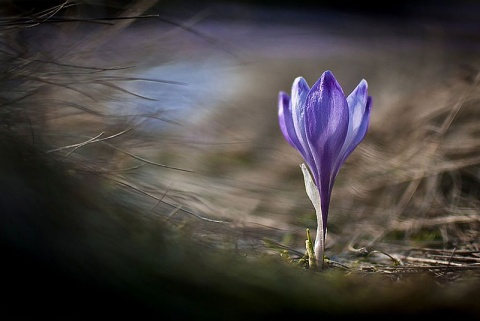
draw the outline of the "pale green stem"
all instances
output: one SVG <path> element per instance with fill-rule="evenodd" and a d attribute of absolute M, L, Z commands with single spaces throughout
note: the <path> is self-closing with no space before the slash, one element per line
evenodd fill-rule
<path fill-rule="evenodd" d="M 322 213 L 317 211 L 316 216 L 317 214 L 317 229 L 314 247 L 314 251 L 317 262 L 317 266 L 321 269 L 323 269 L 324 258 L 325 238 L 324 239 L 323 222 Z"/>
<path fill-rule="evenodd" d="M 321 200 L 318 189 L 313 180 L 310 173 L 305 164 L 301 164 L 300 166 L 304 176 L 306 192 L 311 201 L 314 206 L 316 212 L 317 220 L 317 231 L 315 241 L 314 252 L 317 264 L 318 267 L 322 269 L 324 260 L 325 234 L 326 231 L 323 230 L 323 220 L 321 206 Z"/>

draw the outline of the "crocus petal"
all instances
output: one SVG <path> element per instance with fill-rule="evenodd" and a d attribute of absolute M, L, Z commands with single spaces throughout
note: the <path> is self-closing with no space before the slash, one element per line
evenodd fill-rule
<path fill-rule="evenodd" d="M 305 107 L 305 102 L 309 93 L 310 89 L 307 83 L 303 77 L 297 77 L 294 81 L 292 87 L 292 92 L 290 104 L 291 105 L 293 122 L 296 134 L 298 138 L 300 144 L 302 148 L 297 148 L 305 160 L 309 167 L 313 166 L 313 157 L 309 149 L 308 141 L 306 136 Z"/>
<path fill-rule="evenodd" d="M 349 109 L 349 124 L 347 136 L 338 158 L 333 172 L 334 172 L 336 176 L 340 168 L 353 151 L 363 139 L 365 136 L 369 125 L 370 113 L 370 109 L 372 102 L 372 97 L 368 96 L 368 83 L 363 79 L 347 98 L 347 101 Z"/>
<path fill-rule="evenodd" d="M 299 141 L 294 127 L 292 115 L 292 111 L 290 103 L 290 99 L 285 92 L 280 92 L 278 99 L 278 109 L 279 123 L 281 131 L 287 141 L 291 146 L 295 148 L 301 152 L 302 146 Z"/>
<path fill-rule="evenodd" d="M 347 98 L 347 102 L 349 106 L 350 114 L 349 138 L 350 136 L 349 142 L 346 141 L 350 146 L 345 158 L 347 158 L 355 148 L 364 138 L 368 129 L 370 117 L 370 110 L 372 103 L 372 97 L 368 95 L 368 83 L 363 79 L 358 86 L 354 90 Z"/>
<path fill-rule="evenodd" d="M 326 225 L 330 200 L 331 190 L 335 176 L 333 172 L 335 168 L 335 163 L 342 149 L 348 131 L 349 113 L 348 105 L 342 89 L 331 72 L 327 70 L 310 90 L 305 103 L 305 118 L 307 139 L 314 162 L 314 168 L 311 168 L 313 175 L 321 196 L 321 201 L 324 229 L 326 231 Z"/>

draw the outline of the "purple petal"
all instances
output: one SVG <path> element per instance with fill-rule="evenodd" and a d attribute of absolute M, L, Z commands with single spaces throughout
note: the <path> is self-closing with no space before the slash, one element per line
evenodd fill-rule
<path fill-rule="evenodd" d="M 340 168 L 353 151 L 363 139 L 365 136 L 368 128 L 370 117 L 370 109 L 372 102 L 372 98 L 368 94 L 368 83 L 363 79 L 359 84 L 347 98 L 347 102 L 349 107 L 349 126 L 347 136 L 345 140 L 344 145 L 335 166 L 335 173 L 338 173 Z"/>
<path fill-rule="evenodd" d="M 324 216 L 324 224 L 326 224 L 331 192 L 331 187 L 336 174 L 333 170 L 336 170 L 335 164 L 342 149 L 348 131 L 349 117 L 349 111 L 347 102 L 342 89 L 331 72 L 327 70 L 311 89 L 307 97 L 305 105 L 305 122 L 307 126 L 306 133 L 310 151 L 313 157 L 315 168 L 311 168 L 318 188 L 321 196 L 322 215 Z"/>
<path fill-rule="evenodd" d="M 309 149 L 308 141 L 306 136 L 305 107 L 305 102 L 310 89 L 305 79 L 301 77 L 297 77 L 294 81 L 292 87 L 292 92 L 290 106 L 291 104 L 293 123 L 298 141 L 302 148 L 297 148 L 310 168 L 313 164 L 313 157 Z"/>
<path fill-rule="evenodd" d="M 368 85 L 366 81 L 362 80 L 359 84 L 354 90 L 347 98 L 347 102 L 349 107 L 350 114 L 349 135 L 350 145 L 354 145 L 354 148 L 359 144 L 364 137 L 367 131 L 369 122 L 370 109 L 372 101 L 371 97 L 368 94 Z"/>
<path fill-rule="evenodd" d="M 298 147 L 301 147 L 296 134 L 293 124 L 292 113 L 290 105 L 290 99 L 288 95 L 284 92 L 280 92 L 278 98 L 278 109 L 279 123 L 281 131 L 288 143 L 292 146 L 298 150 Z"/>

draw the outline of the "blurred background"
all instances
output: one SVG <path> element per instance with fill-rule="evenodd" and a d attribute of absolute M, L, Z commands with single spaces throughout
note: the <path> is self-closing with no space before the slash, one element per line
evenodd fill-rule
<path fill-rule="evenodd" d="M 274 1 L 25 1 L 3 0 L 1 21 L 2 83 L 2 128 L 48 154 L 75 165 L 76 171 L 108 180 L 114 196 L 129 206 L 133 205 L 142 215 L 167 218 L 186 227 L 203 242 L 259 247 L 265 238 L 303 252 L 305 228 L 316 229 L 315 211 L 306 194 L 299 164 L 303 162 L 299 154 L 285 141 L 278 128 L 277 101 L 278 91 L 290 92 L 293 79 L 302 75 L 311 86 L 325 70 L 331 70 L 348 95 L 362 79 L 366 79 L 374 102 L 369 133 L 342 168 L 334 186 L 328 224 L 327 256 L 366 246 L 471 246 L 476 247 L 478 243 L 480 158 L 478 123 L 479 97 L 480 5 L 475 1 L 395 1 L 383 6 L 371 2 L 343 5 L 336 1 L 297 1 L 293 3 Z"/>

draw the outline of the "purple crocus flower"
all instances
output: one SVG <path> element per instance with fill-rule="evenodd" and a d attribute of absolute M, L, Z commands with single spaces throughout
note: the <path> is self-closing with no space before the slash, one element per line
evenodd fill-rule
<path fill-rule="evenodd" d="M 296 78 L 293 84 L 291 98 L 284 92 L 279 92 L 279 122 L 281 130 L 288 143 L 300 152 L 308 167 L 301 163 L 302 171 L 304 175 L 307 193 L 315 208 L 317 216 L 317 231 L 314 250 L 317 263 L 322 267 L 328 213 L 332 189 L 336 177 L 341 167 L 349 156 L 365 136 L 369 125 L 372 97 L 368 95 L 368 84 L 363 79 L 347 98 L 331 71 L 326 70 L 311 89 L 303 77 Z"/>

